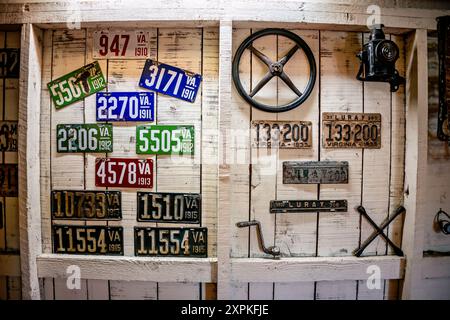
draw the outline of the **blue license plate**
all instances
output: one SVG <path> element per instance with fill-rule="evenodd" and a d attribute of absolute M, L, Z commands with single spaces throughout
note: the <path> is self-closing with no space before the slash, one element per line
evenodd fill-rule
<path fill-rule="evenodd" d="M 186 101 L 193 103 L 195 99 L 202 80 L 202 76 L 198 74 L 193 74 L 182 69 L 165 64 L 159 64 L 158 62 L 148 59 L 145 64 L 140 80 L 139 85 L 144 88 L 148 89 L 167 95 Z"/>
<path fill-rule="evenodd" d="M 98 92 L 96 96 L 96 121 L 147 121 L 149 122 L 154 121 L 154 116 L 155 96 L 153 92 Z"/>

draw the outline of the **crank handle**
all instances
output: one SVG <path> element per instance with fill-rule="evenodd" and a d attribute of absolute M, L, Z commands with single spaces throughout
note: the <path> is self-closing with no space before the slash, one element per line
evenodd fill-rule
<path fill-rule="evenodd" d="M 240 228 L 246 227 L 250 227 L 254 225 L 257 227 L 257 236 L 259 241 L 259 245 L 261 249 L 264 253 L 272 255 L 274 259 L 278 259 L 280 255 L 281 254 L 280 249 L 278 246 L 274 246 L 266 247 L 265 245 L 260 222 L 256 220 L 253 220 L 249 221 L 244 221 L 236 223 L 236 226 Z"/>

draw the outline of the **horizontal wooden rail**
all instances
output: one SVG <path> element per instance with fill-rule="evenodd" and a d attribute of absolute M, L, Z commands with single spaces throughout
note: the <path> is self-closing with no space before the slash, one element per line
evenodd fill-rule
<path fill-rule="evenodd" d="M 450 256 L 445 256 L 441 257 L 424 257 L 422 261 L 422 274 L 424 279 L 441 278 L 450 278 Z"/>
<path fill-rule="evenodd" d="M 67 268 L 72 265 L 77 265 L 80 269 L 82 279 L 113 280 L 140 281 L 173 282 L 203 282 L 207 283 L 216 282 L 216 258 L 154 258 L 97 256 L 99 257 L 47 254 L 43 254 L 37 257 L 38 273 L 39 278 L 49 277 L 62 278 L 67 278 Z"/>
<path fill-rule="evenodd" d="M 368 272 L 368 267 L 374 265 L 380 268 L 380 275 L 382 279 L 399 279 L 403 278 L 405 263 L 404 257 L 390 256 L 379 257 L 364 257 L 360 258 L 352 257 L 326 257 L 288 258 L 277 260 L 258 258 L 246 258 L 232 259 L 232 269 L 231 273 L 233 281 L 242 282 L 298 282 L 352 280 L 361 280 L 366 279 L 372 274 Z"/>

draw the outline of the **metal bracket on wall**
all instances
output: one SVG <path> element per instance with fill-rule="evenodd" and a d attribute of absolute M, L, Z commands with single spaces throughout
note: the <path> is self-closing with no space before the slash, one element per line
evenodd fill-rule
<path fill-rule="evenodd" d="M 250 227 L 254 225 L 257 227 L 257 235 L 259 243 L 259 245 L 261 249 L 264 253 L 272 255 L 274 259 L 279 259 L 280 254 L 280 250 L 278 246 L 274 246 L 266 247 L 265 245 L 260 222 L 256 220 L 251 220 L 253 221 L 247 221 L 239 222 L 235 225 L 240 228 L 246 227 Z"/>
<path fill-rule="evenodd" d="M 374 228 L 375 230 L 360 247 L 353 252 L 355 256 L 359 257 L 363 252 L 368 245 L 379 235 L 393 248 L 395 254 L 399 256 L 404 256 L 403 251 L 396 245 L 384 234 L 383 230 L 399 215 L 407 210 L 402 206 L 398 207 L 394 214 L 386 219 L 379 227 L 370 217 L 363 206 L 358 206 L 357 209 L 360 214 L 363 215 Z"/>

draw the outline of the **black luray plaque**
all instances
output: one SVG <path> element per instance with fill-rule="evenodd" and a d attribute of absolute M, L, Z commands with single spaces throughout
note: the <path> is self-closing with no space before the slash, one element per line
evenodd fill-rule
<path fill-rule="evenodd" d="M 270 213 L 285 213 L 308 212 L 347 212 L 347 200 L 272 200 L 270 203 Z"/>
<path fill-rule="evenodd" d="M 283 183 L 286 184 L 348 184 L 348 162 L 346 161 L 288 161 L 283 163 Z"/>

